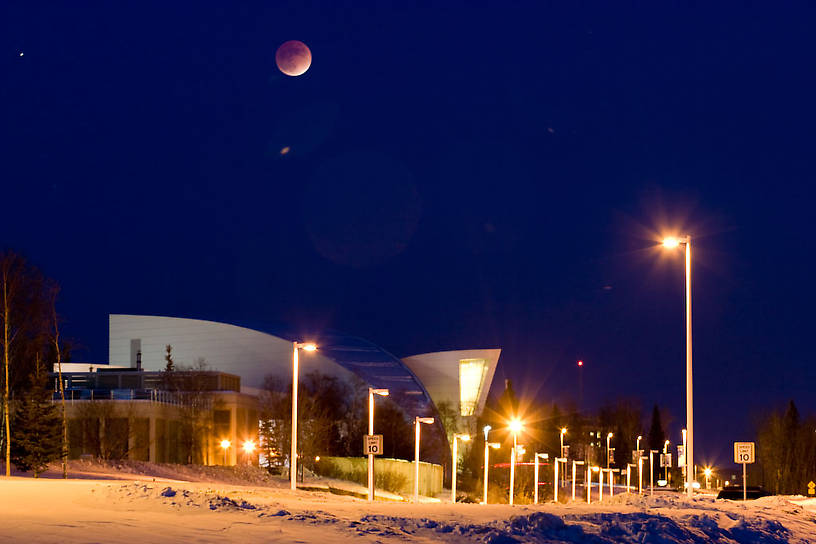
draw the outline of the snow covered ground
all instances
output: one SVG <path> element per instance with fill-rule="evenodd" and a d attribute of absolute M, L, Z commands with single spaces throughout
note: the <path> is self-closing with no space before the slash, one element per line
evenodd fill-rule
<path fill-rule="evenodd" d="M 362 499 L 330 492 L 329 487 L 347 492 L 364 491 L 357 485 L 316 479 L 306 483 L 317 491 L 289 491 L 286 481 L 246 467 L 237 471 L 215 467 L 173 467 L 131 463 L 111 466 L 94 463 L 72 463 L 70 480 L 60 480 L 54 472 L 36 480 L 22 475 L 0 480 L 0 542 L 271 542 L 292 543 L 377 542 L 510 543 L 515 542 L 632 543 L 816 543 L 816 500 L 799 497 L 768 497 L 746 503 L 714 500 L 710 495 L 690 499 L 671 493 L 649 496 L 619 495 L 602 503 L 526 506 L 459 504 L 425 502 L 418 504 L 388 500 L 369 504 Z"/>

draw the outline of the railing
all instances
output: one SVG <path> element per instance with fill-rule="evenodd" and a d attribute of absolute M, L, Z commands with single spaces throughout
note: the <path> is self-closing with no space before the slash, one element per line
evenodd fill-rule
<path fill-rule="evenodd" d="M 65 399 L 70 402 L 79 401 L 110 400 L 131 400 L 148 401 L 165 404 L 177 405 L 182 404 L 182 397 L 175 392 L 152 389 L 70 389 L 65 391 Z M 52 392 L 52 401 L 60 401 L 61 397 L 59 391 Z"/>

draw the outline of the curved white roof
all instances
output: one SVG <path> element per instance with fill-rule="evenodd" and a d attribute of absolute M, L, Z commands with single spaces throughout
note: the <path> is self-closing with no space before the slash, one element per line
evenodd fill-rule
<path fill-rule="evenodd" d="M 402 358 L 403 363 L 412 370 L 425 386 L 436 406 L 443 402 L 448 402 L 452 407 L 457 408 L 461 416 L 479 416 L 483 410 L 502 349 L 477 349 L 475 350 L 459 350 L 428 353 Z"/>

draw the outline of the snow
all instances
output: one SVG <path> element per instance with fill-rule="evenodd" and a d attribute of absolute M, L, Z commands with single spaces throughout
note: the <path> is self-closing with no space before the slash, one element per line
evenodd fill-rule
<path fill-rule="evenodd" d="M 801 497 L 767 497 L 746 503 L 718 500 L 707 494 L 692 498 L 665 492 L 652 497 L 622 494 L 591 505 L 578 501 L 565 504 L 523 505 L 512 506 L 422 502 L 415 504 L 393 495 L 372 504 L 345 492 L 364 496 L 365 489 L 353 483 L 311 478 L 304 484 L 315 491 L 289 490 L 287 481 L 251 467 L 196 467 L 131 463 L 110 464 L 72 461 L 69 480 L 62 480 L 55 470 L 38 479 L 21 475 L 0 479 L 1 526 L 0 542 L 248 542 L 270 541 L 288 543 L 382 542 L 503 543 L 527 542 L 616 543 L 699 543 L 708 542 L 766 544 L 816 542 L 816 499 Z"/>

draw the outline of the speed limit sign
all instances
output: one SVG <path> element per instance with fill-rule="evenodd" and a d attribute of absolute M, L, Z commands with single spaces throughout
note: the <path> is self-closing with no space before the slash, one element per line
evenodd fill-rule
<path fill-rule="evenodd" d="M 755 442 L 734 442 L 734 462 L 738 464 L 748 464 L 755 463 Z"/>
<path fill-rule="evenodd" d="M 382 443 L 383 435 L 364 435 L 364 455 L 382 455 Z"/>

